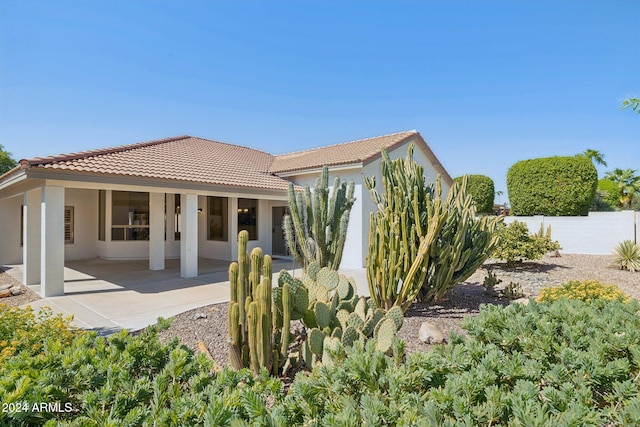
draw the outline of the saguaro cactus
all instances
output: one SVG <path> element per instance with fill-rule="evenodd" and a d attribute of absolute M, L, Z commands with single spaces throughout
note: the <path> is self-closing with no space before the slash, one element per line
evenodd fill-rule
<path fill-rule="evenodd" d="M 238 261 L 231 263 L 229 269 L 230 291 L 230 302 L 228 314 L 229 360 L 233 368 L 238 369 L 249 366 L 256 375 L 263 366 L 276 374 L 286 358 L 288 348 L 283 342 L 289 342 L 291 313 L 282 314 L 288 310 L 274 310 L 272 291 L 272 261 L 269 255 L 263 255 L 260 248 L 253 249 L 250 256 L 247 252 L 248 233 L 242 230 L 238 236 Z"/>
<path fill-rule="evenodd" d="M 285 216 L 283 225 L 288 246 L 291 253 L 298 262 L 302 264 L 305 271 L 309 263 L 315 261 L 322 267 L 328 267 L 337 271 L 341 261 L 346 237 L 350 211 L 355 201 L 353 181 L 348 184 L 335 177 L 332 194 L 330 198 L 328 185 L 329 177 L 328 169 L 325 165 L 322 170 L 322 174 L 316 181 L 313 191 L 306 185 L 303 192 L 296 192 L 293 183 L 289 183 L 289 208 L 290 214 Z"/>
<path fill-rule="evenodd" d="M 416 298 L 429 302 L 436 301 L 447 291 L 470 276 L 487 259 L 494 241 L 493 233 L 501 219 L 488 217 L 476 218 L 476 212 L 470 196 L 466 194 L 467 179 L 454 184 L 443 203 L 440 176 L 436 179 L 435 184 L 426 185 L 422 167 L 413 160 L 413 143 L 409 148 L 405 159 L 391 161 L 386 150 L 382 150 L 382 177 L 384 193 L 376 192 L 374 178 L 365 178 L 365 183 L 380 210 L 370 215 L 369 250 L 366 261 L 368 283 L 371 296 L 379 307 L 388 309 L 395 305 L 400 306 L 405 312 Z"/>

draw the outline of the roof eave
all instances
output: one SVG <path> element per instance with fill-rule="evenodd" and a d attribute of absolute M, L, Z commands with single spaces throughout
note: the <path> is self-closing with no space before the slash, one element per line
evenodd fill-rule
<path fill-rule="evenodd" d="M 309 167 L 296 169 L 292 169 L 279 171 L 273 171 L 272 173 L 279 178 L 283 178 L 300 175 L 315 174 L 319 173 L 325 165 L 321 165 L 319 166 Z M 352 169 L 358 169 L 364 166 L 363 162 L 359 161 L 358 162 L 354 162 L 331 164 L 326 165 L 330 171 L 336 171 Z"/>

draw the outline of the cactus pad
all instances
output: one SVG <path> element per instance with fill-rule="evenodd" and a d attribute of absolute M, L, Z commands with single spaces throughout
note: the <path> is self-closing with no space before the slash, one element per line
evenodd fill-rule
<path fill-rule="evenodd" d="M 337 319 L 340 323 L 343 329 L 347 327 L 347 323 L 349 318 L 351 314 L 348 310 L 342 309 L 340 309 L 336 314 Z"/>
<path fill-rule="evenodd" d="M 340 274 L 340 278 L 339 283 L 337 289 L 337 293 L 340 299 L 343 300 L 347 299 L 347 298 L 352 291 L 350 282 L 349 281 L 345 276 L 341 275 Z"/>
<path fill-rule="evenodd" d="M 340 327 L 336 327 L 332 330 L 331 335 L 331 337 L 337 338 L 341 339 L 343 335 L 342 329 Z"/>
<path fill-rule="evenodd" d="M 364 321 L 366 318 L 366 301 L 364 297 L 360 297 L 360 298 L 356 304 L 354 309 L 354 313 L 355 313 Z"/>
<path fill-rule="evenodd" d="M 318 285 L 316 292 L 316 300 L 319 301 L 327 303 L 329 299 L 328 291 L 327 288 L 323 285 Z"/>
<path fill-rule="evenodd" d="M 323 285 L 328 291 L 334 290 L 338 285 L 340 280 L 338 272 L 325 267 L 324 267 L 317 273 L 317 281 L 319 285 Z"/>
<path fill-rule="evenodd" d="M 345 346 L 349 346 L 349 347 L 353 346 L 353 343 L 359 339 L 359 335 L 357 330 L 349 325 L 344 331 L 342 335 L 342 344 Z"/>
<path fill-rule="evenodd" d="M 315 315 L 317 322 L 319 328 L 323 329 L 329 326 L 331 322 L 331 313 L 330 308 L 327 304 L 320 301 L 316 301 L 314 309 Z"/>
<path fill-rule="evenodd" d="M 309 348 L 311 352 L 317 355 L 321 355 L 323 352 L 324 343 L 326 336 L 322 331 L 316 328 L 312 328 L 309 333 L 308 340 Z"/>
<path fill-rule="evenodd" d="M 362 329 L 364 325 L 364 321 L 358 314 L 354 312 L 355 313 L 351 313 L 347 321 L 347 325 L 353 327 L 357 329 Z"/>
<path fill-rule="evenodd" d="M 322 363 L 325 365 L 330 366 L 334 364 L 333 357 L 328 352 L 335 352 L 339 351 L 341 344 L 341 340 L 337 338 L 329 337 L 325 337 L 324 342 L 324 346 L 322 354 Z"/>
<path fill-rule="evenodd" d="M 397 332 L 396 324 L 392 318 L 385 318 L 380 324 L 379 328 L 377 328 L 376 343 L 376 349 L 386 353 L 390 351 L 392 344 Z"/>
<path fill-rule="evenodd" d="M 317 275 L 320 269 L 319 265 L 316 261 L 312 261 L 307 267 L 307 273 L 313 281 L 317 280 Z"/>
<path fill-rule="evenodd" d="M 391 318 L 395 322 L 396 328 L 398 331 L 401 329 L 403 322 L 403 313 L 402 309 L 398 306 L 395 306 L 390 309 L 386 312 L 386 317 Z"/>

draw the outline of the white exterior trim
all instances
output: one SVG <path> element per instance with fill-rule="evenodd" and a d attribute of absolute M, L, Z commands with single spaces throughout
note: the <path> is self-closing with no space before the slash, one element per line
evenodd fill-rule
<path fill-rule="evenodd" d="M 149 195 L 149 220 L 150 224 L 149 245 L 149 270 L 164 270 L 165 266 L 165 217 L 164 213 L 165 209 L 165 193 L 150 192 Z"/>
<path fill-rule="evenodd" d="M 32 285 L 40 283 L 41 265 L 41 200 L 41 190 L 32 190 L 24 193 L 23 202 L 23 262 L 24 266 L 23 271 L 23 283 L 26 285 Z"/>
<path fill-rule="evenodd" d="M 198 196 L 194 192 L 181 195 L 181 251 L 181 277 L 185 278 L 196 277 L 198 274 Z"/>
<path fill-rule="evenodd" d="M 43 186 L 41 193 L 41 271 L 40 275 L 41 279 L 41 297 L 47 297 L 64 295 L 64 255 L 65 249 L 64 242 L 64 199 L 65 191 L 64 187 L 48 186 Z"/>

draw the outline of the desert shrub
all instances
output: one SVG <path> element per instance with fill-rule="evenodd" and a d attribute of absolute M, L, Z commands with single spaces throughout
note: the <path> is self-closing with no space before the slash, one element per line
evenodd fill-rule
<path fill-rule="evenodd" d="M 618 266 L 622 270 L 628 270 L 632 272 L 639 271 L 640 269 L 640 245 L 635 244 L 632 240 L 625 240 L 616 247 L 614 251 L 614 264 Z"/>
<path fill-rule="evenodd" d="M 493 210 L 495 191 L 494 181 L 490 177 L 483 175 L 473 174 L 468 176 L 467 193 L 471 195 L 472 199 L 475 203 L 477 212 L 483 214 L 490 214 Z M 463 177 L 457 177 L 453 180 L 461 184 L 463 180 Z"/>
<path fill-rule="evenodd" d="M 511 166 L 507 174 L 507 186 L 512 215 L 528 216 L 535 215 L 561 216 L 586 215 L 594 199 L 598 179 L 596 168 L 588 158 L 572 156 L 570 157 L 558 157 L 540 158 L 520 161 Z"/>
<path fill-rule="evenodd" d="M 640 384 L 636 381 L 640 371 L 640 317 L 635 314 L 640 304 L 600 301 L 589 303 L 563 299 L 549 304 L 517 304 L 507 307 L 483 306 L 478 317 L 464 321 L 470 337 L 453 336 L 450 345 L 436 347 L 429 352 L 410 354 L 402 364 L 374 350 L 372 346 L 350 348 L 346 359 L 339 365 L 318 367 L 311 374 L 297 377 L 288 396 L 271 411 L 283 425 L 475 425 L 479 426 L 500 425 L 637 425 L 640 421 Z"/>
<path fill-rule="evenodd" d="M 629 296 L 624 293 L 615 285 L 605 285 L 596 280 L 588 280 L 584 281 L 570 281 L 555 287 L 548 287 L 541 290 L 537 300 L 541 302 L 550 302 L 555 301 L 561 298 L 575 299 L 587 302 L 598 299 L 610 301 L 615 300 L 626 302 L 630 300 Z"/>
<path fill-rule="evenodd" d="M 542 224 L 540 230 L 535 234 L 531 235 L 526 224 L 518 221 L 514 221 L 509 224 L 501 224 L 496 232 L 497 238 L 495 247 L 491 255 L 493 258 L 505 260 L 508 265 L 512 265 L 516 262 L 526 259 L 531 260 L 539 260 L 545 253 L 561 249 L 559 242 L 551 240 L 551 230 L 549 226 L 546 232 L 542 232 Z"/>

